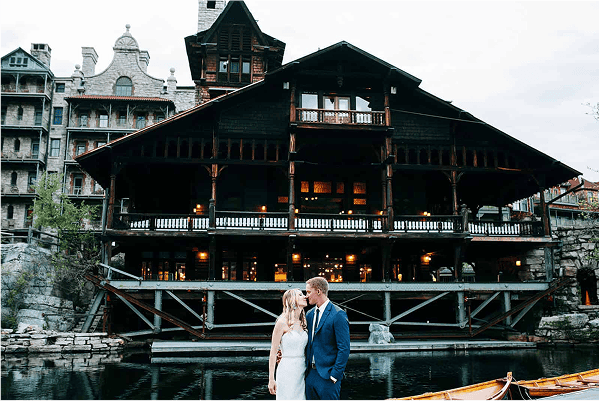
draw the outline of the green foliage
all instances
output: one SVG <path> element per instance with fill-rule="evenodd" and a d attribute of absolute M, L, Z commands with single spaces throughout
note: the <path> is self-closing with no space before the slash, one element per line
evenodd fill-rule
<path fill-rule="evenodd" d="M 76 205 L 61 190 L 62 175 L 44 173 L 35 186 L 38 197 L 34 202 L 33 213 L 33 226 L 39 229 L 43 227 L 55 230 L 59 237 L 59 251 L 53 254 L 51 263 L 54 269 L 53 281 L 62 291 L 64 296 L 78 306 L 85 292 L 85 275 L 94 269 L 100 261 L 100 244 L 95 234 L 86 228 L 93 220 L 97 214 L 100 207 L 83 203 Z"/>
<path fill-rule="evenodd" d="M 15 280 L 10 285 L 4 284 L 8 286 L 5 293 L 5 301 L 4 303 L 8 309 L 8 314 L 5 310 L 2 322 L 2 328 L 17 329 L 17 314 L 22 305 L 22 302 L 24 291 L 30 282 L 32 277 L 32 274 L 28 272 L 21 272 Z M 2 272 L 2 274 L 11 274 L 6 272 Z"/>

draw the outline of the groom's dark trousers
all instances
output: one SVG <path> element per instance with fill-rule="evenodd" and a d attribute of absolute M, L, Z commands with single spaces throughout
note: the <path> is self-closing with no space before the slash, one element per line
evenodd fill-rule
<path fill-rule="evenodd" d="M 306 377 L 306 398 L 309 400 L 340 400 L 341 379 L 334 383 L 330 380 L 326 380 L 321 377 L 315 369 L 309 368 Z"/>

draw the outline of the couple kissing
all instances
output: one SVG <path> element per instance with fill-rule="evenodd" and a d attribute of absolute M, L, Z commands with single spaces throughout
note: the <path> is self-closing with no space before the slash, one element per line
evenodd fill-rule
<path fill-rule="evenodd" d="M 300 289 L 291 289 L 285 292 L 282 298 L 283 311 L 277 320 L 273 330 L 269 360 L 269 380 L 268 387 L 270 394 L 276 395 L 277 400 L 327 399 L 331 400 L 340 398 L 341 383 L 350 352 L 350 337 L 347 313 L 328 299 L 329 284 L 323 277 L 313 277 L 306 282 L 306 295 Z M 309 304 L 315 306 L 306 313 L 304 308 Z"/>

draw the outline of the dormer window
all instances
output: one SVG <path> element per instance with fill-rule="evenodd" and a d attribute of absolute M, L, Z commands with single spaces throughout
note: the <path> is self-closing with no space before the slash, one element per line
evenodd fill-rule
<path fill-rule="evenodd" d="M 116 82 L 115 95 L 118 96 L 131 96 L 132 94 L 132 82 L 130 78 L 126 77 L 119 77 Z"/>
<path fill-rule="evenodd" d="M 27 67 L 28 65 L 28 58 L 24 57 L 10 57 L 9 64 L 10 67 Z"/>

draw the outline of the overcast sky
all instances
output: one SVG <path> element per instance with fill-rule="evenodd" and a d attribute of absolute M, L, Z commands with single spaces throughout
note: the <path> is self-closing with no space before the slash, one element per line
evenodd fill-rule
<path fill-rule="evenodd" d="M 599 2 L 508 2 L 356 1 L 324 0 L 283 1 L 247 0 L 247 5 L 263 32 L 286 43 L 284 64 L 344 40 L 422 80 L 422 89 L 461 108 L 497 128 L 581 172 L 586 180 L 599 181 L 599 165 L 599 121 L 594 120 L 586 103 L 597 104 L 599 100 Z M 81 46 L 94 47 L 99 56 L 96 73 L 103 71 L 112 60 L 114 43 L 128 24 L 141 49 L 150 53 L 149 75 L 166 80 L 174 66 L 178 85 L 192 86 L 183 38 L 197 32 L 198 0 L 175 0 L 155 2 L 105 0 L 101 2 L 29 0 L 3 2 L 1 17 L 1 55 L 20 47 L 29 52 L 31 43 L 47 43 L 52 49 L 51 69 L 56 76 L 70 76 L 76 64 L 82 64 Z"/>

